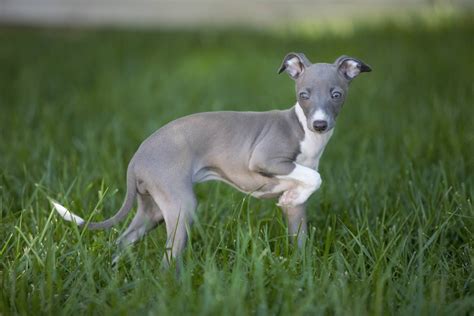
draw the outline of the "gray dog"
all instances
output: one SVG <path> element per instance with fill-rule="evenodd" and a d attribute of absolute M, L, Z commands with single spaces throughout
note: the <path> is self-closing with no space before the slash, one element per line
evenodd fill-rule
<path fill-rule="evenodd" d="M 261 112 L 214 112 L 194 114 L 173 121 L 161 128 L 143 142 L 129 163 L 127 174 L 127 194 L 122 206 L 114 216 L 102 222 L 87 222 L 54 201 L 53 206 L 63 218 L 91 229 L 109 228 L 127 216 L 137 198 L 138 210 L 130 225 L 117 241 L 121 246 L 131 245 L 164 219 L 167 232 L 166 252 L 163 261 L 164 265 L 168 265 L 170 259 L 175 258 L 182 252 L 187 240 L 186 226 L 191 224 L 197 204 L 192 184 L 212 180 L 221 180 L 246 193 L 258 198 L 270 198 L 279 197 L 278 203 L 287 217 L 289 234 L 297 237 L 298 246 L 302 246 L 307 230 L 305 207 L 307 199 L 321 186 L 321 177 L 317 170 L 320 158 L 333 132 L 336 118 L 342 107 L 351 81 L 362 72 L 370 72 L 371 68 L 358 59 L 342 56 L 332 64 L 322 63 L 312 64 L 302 53 L 290 53 L 284 59 L 278 73 L 286 71 L 296 83 L 297 104 L 288 110 Z"/>

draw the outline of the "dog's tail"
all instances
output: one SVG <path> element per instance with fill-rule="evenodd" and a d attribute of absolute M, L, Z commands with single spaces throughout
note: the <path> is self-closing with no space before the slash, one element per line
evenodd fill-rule
<path fill-rule="evenodd" d="M 83 218 L 74 214 L 68 210 L 63 206 L 55 201 L 51 201 L 51 202 L 56 210 L 63 219 L 74 222 L 79 226 L 87 225 L 88 229 L 92 230 L 109 228 L 116 224 L 126 217 L 126 216 L 130 211 L 133 206 L 135 198 L 136 198 L 137 190 L 135 178 L 131 169 L 132 169 L 130 165 L 127 172 L 127 191 L 125 199 L 119 211 L 115 215 L 110 218 L 100 222 L 91 222 L 87 223 Z"/>

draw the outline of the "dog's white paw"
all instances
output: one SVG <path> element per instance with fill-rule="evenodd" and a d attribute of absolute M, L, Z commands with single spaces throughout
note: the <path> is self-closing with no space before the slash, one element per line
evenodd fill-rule
<path fill-rule="evenodd" d="M 284 192 L 279 199 L 277 205 L 283 207 L 292 207 L 300 205 L 306 202 L 307 200 L 315 190 L 314 188 L 305 188 L 299 187 L 297 188 L 291 189 Z"/>
<path fill-rule="evenodd" d="M 298 190 L 294 189 L 292 190 L 288 190 L 283 193 L 279 199 L 278 206 L 294 206 L 294 201 L 298 200 L 299 194 Z"/>
<path fill-rule="evenodd" d="M 283 207 L 292 207 L 300 205 L 306 202 L 306 201 L 309 197 L 311 195 L 312 191 L 304 190 L 298 188 L 296 189 L 292 189 L 284 192 L 280 198 L 278 204 L 276 205 Z"/>

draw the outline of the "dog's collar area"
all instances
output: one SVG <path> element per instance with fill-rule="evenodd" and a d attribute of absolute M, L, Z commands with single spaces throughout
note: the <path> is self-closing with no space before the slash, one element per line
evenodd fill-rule
<path fill-rule="evenodd" d="M 307 118 L 300 104 L 297 102 L 295 106 L 295 110 L 297 118 L 305 133 L 310 132 L 312 132 L 308 129 L 307 124 Z"/>

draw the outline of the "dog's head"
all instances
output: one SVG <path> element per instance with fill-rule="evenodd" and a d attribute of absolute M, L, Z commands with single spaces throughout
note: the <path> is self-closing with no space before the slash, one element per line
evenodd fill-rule
<path fill-rule="evenodd" d="M 341 56 L 333 64 L 321 63 L 312 64 L 303 53 L 288 53 L 284 59 L 278 73 L 286 71 L 296 84 L 296 94 L 297 100 L 303 111 L 307 121 L 307 128 L 314 132 L 324 133 L 332 129 L 335 124 L 335 120 L 341 109 L 345 100 L 350 82 L 362 72 L 370 72 L 372 68 L 358 59 L 346 56 Z"/>

